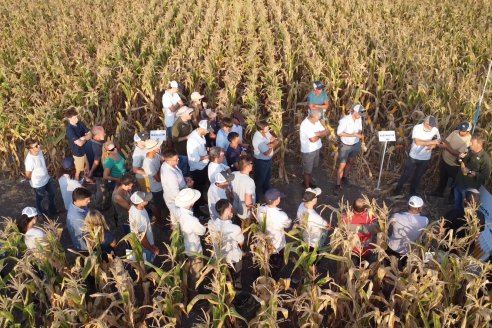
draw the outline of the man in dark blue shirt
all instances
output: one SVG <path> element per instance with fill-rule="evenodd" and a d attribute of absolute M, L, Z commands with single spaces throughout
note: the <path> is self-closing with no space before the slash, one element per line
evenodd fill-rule
<path fill-rule="evenodd" d="M 101 126 L 94 126 L 92 129 L 92 139 L 87 142 L 84 146 L 89 165 L 89 172 L 85 178 L 94 179 L 96 184 L 95 203 L 96 208 L 100 210 L 106 210 L 109 205 L 109 198 L 106 191 L 105 182 L 103 178 L 103 166 L 102 159 L 103 145 L 105 138 L 105 129 Z"/>
<path fill-rule="evenodd" d="M 85 152 L 84 147 L 85 143 L 92 138 L 92 134 L 83 122 L 79 121 L 78 112 L 74 108 L 70 108 L 65 112 L 65 117 L 69 124 L 68 124 L 66 129 L 66 133 L 68 140 L 69 145 L 74 159 L 75 167 L 75 180 L 79 180 L 81 172 L 88 171 L 89 165 Z"/>

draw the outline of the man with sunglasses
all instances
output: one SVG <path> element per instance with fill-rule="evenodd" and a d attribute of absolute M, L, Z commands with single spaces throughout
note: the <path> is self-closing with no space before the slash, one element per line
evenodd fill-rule
<path fill-rule="evenodd" d="M 26 146 L 28 150 L 28 153 L 25 159 L 25 176 L 27 180 L 29 180 L 31 186 L 34 190 L 36 198 L 36 206 L 38 213 L 42 214 L 46 213 L 42 207 L 43 198 L 47 195 L 48 197 L 48 215 L 53 216 L 57 214 L 57 211 L 55 203 L 55 196 L 54 183 L 48 172 L 44 156 L 41 150 L 41 145 L 37 142 L 29 138 L 26 142 Z"/>

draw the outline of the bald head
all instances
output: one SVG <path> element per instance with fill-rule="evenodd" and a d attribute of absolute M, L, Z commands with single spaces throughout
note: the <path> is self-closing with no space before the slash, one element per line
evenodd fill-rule
<path fill-rule="evenodd" d="M 105 131 L 103 127 L 101 126 L 94 126 L 92 129 L 92 131 L 93 139 L 98 140 L 104 140 L 105 136 Z"/>

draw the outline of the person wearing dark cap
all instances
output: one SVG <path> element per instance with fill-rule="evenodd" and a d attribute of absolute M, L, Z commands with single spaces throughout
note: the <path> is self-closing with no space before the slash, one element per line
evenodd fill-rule
<path fill-rule="evenodd" d="M 179 167 L 185 177 L 189 176 L 189 167 L 187 153 L 187 141 L 193 131 L 192 118 L 193 110 L 194 109 L 186 106 L 182 106 L 177 112 L 176 115 L 177 119 L 172 128 L 172 138 L 174 149 L 177 151 L 179 159 L 178 167 Z"/>
<path fill-rule="evenodd" d="M 459 155 L 462 160 L 463 161 L 456 177 L 454 193 L 455 205 L 456 208 L 463 208 L 463 204 L 465 193 L 468 188 L 473 188 L 479 190 L 481 186 L 486 184 L 489 180 L 491 172 L 491 163 L 490 156 L 484 148 L 484 139 L 481 134 L 477 133 L 472 136 L 469 148 L 470 151 L 466 154 Z"/>
<path fill-rule="evenodd" d="M 214 181 L 210 186 L 208 190 L 207 196 L 208 202 L 208 207 L 211 219 L 215 219 L 220 217 L 220 216 L 215 207 L 218 200 L 222 199 L 226 199 L 232 202 L 233 200 L 233 195 L 230 183 L 234 180 L 235 176 L 231 173 L 227 171 L 223 171 L 216 174 Z"/>
<path fill-rule="evenodd" d="M 69 207 L 72 202 L 72 192 L 76 189 L 82 186 L 79 181 L 74 179 L 75 171 L 75 166 L 74 162 L 73 157 L 68 157 L 63 160 L 62 164 L 62 168 L 58 171 L 58 180 L 65 208 L 68 212 Z"/>
<path fill-rule="evenodd" d="M 144 170 L 142 166 L 148 150 L 145 146 L 145 141 L 150 140 L 150 134 L 147 132 L 139 132 L 134 134 L 134 139 L 135 147 L 132 156 L 132 171 L 135 175 L 136 180 L 140 191 L 150 192 L 150 181 L 146 178 Z"/>
<path fill-rule="evenodd" d="M 412 138 L 413 140 L 410 151 L 401 175 L 396 187 L 393 192 L 393 195 L 400 195 L 404 185 L 412 175 L 415 170 L 411 184 L 410 191 L 411 194 L 416 194 L 420 184 L 421 180 L 425 173 L 429 165 L 433 149 L 441 145 L 441 139 L 437 125 L 437 119 L 433 116 L 427 116 L 424 121 L 424 122 L 415 126 L 412 131 Z"/>
<path fill-rule="evenodd" d="M 443 149 L 442 155 L 439 167 L 439 182 L 436 189 L 431 195 L 432 196 L 442 197 L 449 180 L 451 178 L 453 184 L 460 166 L 459 159 L 459 155 L 466 152 L 471 142 L 471 134 L 472 124 L 468 122 L 464 122 L 459 125 L 457 130 L 453 131 L 443 142 L 441 146 Z M 452 187 L 450 194 L 452 200 L 454 198 L 454 192 Z"/>
<path fill-rule="evenodd" d="M 281 200 L 286 195 L 275 188 L 271 188 L 265 192 L 264 197 L 266 204 L 259 207 L 257 215 L 257 220 L 260 225 L 261 226 L 265 225 L 265 232 L 269 235 L 273 252 L 270 258 L 270 263 L 272 267 L 272 277 L 278 278 L 283 265 L 283 251 L 286 244 L 285 229 L 290 229 L 292 222 L 288 217 L 286 213 L 282 211 L 279 207 Z"/>
<path fill-rule="evenodd" d="M 313 84 L 313 88 L 308 95 L 308 104 L 309 110 L 314 111 L 319 111 L 322 113 L 321 120 L 325 120 L 326 116 L 326 112 L 330 105 L 330 100 L 325 90 L 325 85 L 320 81 L 315 81 Z"/>
<path fill-rule="evenodd" d="M 321 193 L 321 188 L 307 188 L 304 193 L 302 201 L 297 210 L 297 219 L 303 231 L 303 239 L 311 248 L 318 247 L 323 247 L 326 239 L 327 233 L 326 233 L 329 228 L 329 223 L 318 214 L 314 208 L 317 203 L 318 197 Z"/>
<path fill-rule="evenodd" d="M 361 104 L 355 105 L 350 114 L 343 117 L 339 122 L 337 129 L 337 134 L 340 138 L 342 145 L 339 151 L 338 161 L 339 165 L 337 170 L 336 185 L 333 191 L 334 195 L 339 195 L 342 188 L 341 183 L 343 182 L 347 182 L 349 171 L 361 149 L 363 135 L 362 130 L 362 118 L 366 113 L 365 109 Z"/>

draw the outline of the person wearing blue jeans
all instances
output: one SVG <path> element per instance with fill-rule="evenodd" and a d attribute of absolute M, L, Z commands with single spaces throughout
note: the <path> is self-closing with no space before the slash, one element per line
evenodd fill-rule
<path fill-rule="evenodd" d="M 26 142 L 26 146 L 28 150 L 28 153 L 25 159 L 25 177 L 29 182 L 35 193 L 37 211 L 41 214 L 46 213 L 43 211 L 42 204 L 43 199 L 47 194 L 49 208 L 47 213 L 51 216 L 57 215 L 57 210 L 55 204 L 55 194 L 53 182 L 48 172 L 43 153 L 42 153 L 40 144 L 32 139 L 28 139 Z"/>
<path fill-rule="evenodd" d="M 266 190 L 270 189 L 270 183 L 272 171 L 272 160 L 264 160 L 254 158 L 254 178 L 256 189 L 256 195 L 263 195 L 266 191 Z"/>

